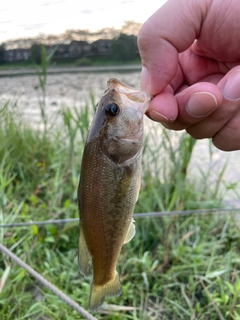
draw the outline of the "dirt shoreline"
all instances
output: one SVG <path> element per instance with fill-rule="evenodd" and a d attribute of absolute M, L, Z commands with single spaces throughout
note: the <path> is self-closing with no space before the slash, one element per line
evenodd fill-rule
<path fill-rule="evenodd" d="M 141 67 L 140 63 L 135 65 L 123 65 L 103 66 L 99 66 L 71 67 L 52 67 L 52 66 L 48 68 L 48 74 L 74 73 L 98 72 L 115 71 L 123 72 L 130 71 L 128 72 L 135 71 L 141 71 Z M 28 75 L 33 75 L 37 74 L 35 68 L 30 67 L 32 68 L 12 68 L 1 70 L 0 71 L 0 77 L 12 77 Z"/>

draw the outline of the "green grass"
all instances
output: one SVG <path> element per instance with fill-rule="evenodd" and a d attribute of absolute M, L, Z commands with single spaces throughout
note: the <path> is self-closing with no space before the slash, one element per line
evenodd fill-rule
<path fill-rule="evenodd" d="M 144 218 L 136 220 L 137 233 L 133 240 L 123 247 L 117 267 L 122 280 L 123 292 L 120 297 L 106 299 L 105 308 L 110 304 L 120 306 L 120 310 L 113 306 L 104 313 L 96 313 L 97 319 L 135 319 L 240 319 L 240 245 L 239 226 L 235 223 L 234 215 L 230 212 L 226 215 L 194 215 L 183 217 Z M 0 107 L 1 124 L 0 131 L 0 223 L 78 217 L 77 200 L 77 190 L 82 152 L 95 103 L 93 96 L 83 109 L 79 110 L 73 106 L 63 108 L 58 115 L 61 123 L 59 127 L 54 126 L 45 118 L 44 89 L 41 104 L 43 119 L 46 123 L 44 130 L 32 129 L 19 112 L 17 106 L 10 102 Z M 223 194 L 218 184 L 225 168 L 220 171 L 215 183 L 209 188 L 210 172 L 190 177 L 188 173 L 189 163 L 196 141 L 184 134 L 177 134 L 163 130 L 159 142 L 159 127 L 154 125 L 145 138 L 143 157 L 142 187 L 135 212 L 143 212 L 213 208 L 221 206 Z M 0 241 L 30 265 L 82 306 L 87 309 L 90 289 L 91 277 L 84 279 L 79 272 L 77 261 L 78 225 L 64 224 L 37 227 L 0 229 Z M 10 267 L 10 272 L 0 294 L 0 320 L 22 319 L 82 319 L 79 315 L 4 255 L 0 255 L 0 280 Z"/>

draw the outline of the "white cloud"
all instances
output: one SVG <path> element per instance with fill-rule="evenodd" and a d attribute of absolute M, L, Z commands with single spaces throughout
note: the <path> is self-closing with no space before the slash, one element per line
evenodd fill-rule
<path fill-rule="evenodd" d="M 111 27 L 120 28 L 126 20 L 134 20 L 137 22 L 143 22 L 163 4 L 167 0 L 150 0 L 139 3 L 139 0 L 88 0 L 83 2 L 82 0 L 57 0 L 53 1 L 43 0 L 8 0 L 1 6 L 0 13 L 0 42 L 6 41 L 7 39 L 23 37 L 30 37 L 38 35 L 40 33 L 51 34 L 58 34 L 63 32 L 68 29 L 88 29 L 92 31 L 100 29 L 104 27 Z"/>

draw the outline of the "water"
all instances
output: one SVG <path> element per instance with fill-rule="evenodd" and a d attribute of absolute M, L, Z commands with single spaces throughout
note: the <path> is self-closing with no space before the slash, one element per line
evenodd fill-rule
<path fill-rule="evenodd" d="M 106 82 L 109 77 L 116 77 L 129 84 L 130 85 L 139 87 L 139 72 L 129 72 L 111 71 L 111 69 L 106 72 L 91 73 L 93 72 L 51 74 L 47 78 L 46 94 L 47 114 L 50 115 L 54 111 L 64 105 L 71 106 L 75 105 L 80 107 L 90 98 L 90 92 L 92 92 L 96 98 L 97 101 L 106 87 Z M 20 108 L 24 110 L 24 115 L 33 122 L 38 123 L 40 119 L 39 96 L 41 93 L 37 76 L 34 74 L 14 77 L 12 76 L 0 78 L 0 93 L 1 101 L 16 100 Z"/>
<path fill-rule="evenodd" d="M 127 71 L 114 70 L 106 68 L 106 71 L 96 73 L 92 72 L 71 73 L 67 72 L 59 74 L 49 74 L 47 80 L 47 90 L 46 94 L 47 114 L 51 115 L 63 105 L 72 106 L 74 105 L 81 108 L 90 97 L 90 91 L 94 94 L 97 102 L 106 87 L 106 82 L 109 77 L 115 77 L 128 84 L 139 89 L 139 70 L 135 71 L 131 70 Z M 229 163 L 221 182 L 222 186 L 227 185 L 229 190 L 225 193 L 225 200 L 237 200 L 237 205 L 240 206 L 238 200 L 240 193 L 240 185 L 238 182 L 240 179 L 240 167 L 239 163 L 240 155 L 240 151 L 230 152 L 224 152 L 212 147 L 213 155 L 211 160 L 209 156 L 209 140 L 202 140 L 197 142 L 195 147 L 190 165 L 190 174 L 194 176 L 199 174 L 199 167 L 204 172 L 211 170 L 213 183 L 215 182 L 222 168 L 226 161 Z M 1 102 L 10 100 L 17 101 L 18 105 L 24 110 L 24 114 L 26 118 L 30 119 L 32 124 L 37 124 L 41 121 L 39 105 L 39 94 L 40 90 L 37 75 L 24 75 L 15 77 L 9 76 L 0 78 L 0 92 Z M 237 183 L 235 191 L 231 190 L 231 185 Z M 152 123 L 149 119 L 146 123 Z M 158 123 L 154 126 L 160 126 Z"/>

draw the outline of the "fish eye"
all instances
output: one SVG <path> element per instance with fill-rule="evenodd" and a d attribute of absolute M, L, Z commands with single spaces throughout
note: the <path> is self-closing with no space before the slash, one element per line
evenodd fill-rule
<path fill-rule="evenodd" d="M 111 103 L 105 106 L 105 112 L 109 115 L 113 117 L 117 116 L 118 115 L 120 111 L 120 107 L 115 103 Z"/>

